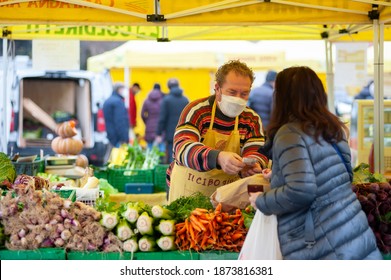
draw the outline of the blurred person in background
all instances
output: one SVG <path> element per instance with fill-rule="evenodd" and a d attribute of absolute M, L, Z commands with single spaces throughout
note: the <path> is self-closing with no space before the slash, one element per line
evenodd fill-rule
<path fill-rule="evenodd" d="M 273 97 L 274 85 L 277 74 L 277 71 L 269 70 L 266 75 L 265 81 L 262 85 L 251 90 L 248 105 L 251 108 L 261 117 L 262 123 L 264 130 L 266 130 L 269 123 L 273 105 Z"/>
<path fill-rule="evenodd" d="M 164 97 L 161 104 L 161 108 L 159 116 L 158 127 L 156 133 L 156 143 L 159 144 L 165 141 L 166 149 L 166 159 L 164 163 L 168 163 L 172 161 L 173 138 L 174 138 L 175 129 L 182 111 L 189 102 L 188 98 L 183 95 L 183 90 L 179 87 L 179 82 L 176 78 L 172 78 L 168 80 L 167 85 L 169 89 L 169 93 Z"/>
<path fill-rule="evenodd" d="M 125 97 L 124 99 L 125 85 L 122 83 L 118 82 L 113 85 L 113 91 L 110 97 L 104 102 L 103 107 L 104 120 L 105 120 L 107 136 L 109 143 L 107 151 L 105 157 L 105 162 L 107 161 L 111 150 L 114 147 L 118 147 L 124 143 L 129 143 L 129 118 L 127 110 L 125 106 Z"/>
<path fill-rule="evenodd" d="M 140 85 L 138 83 L 134 83 L 130 89 L 129 90 L 129 118 L 130 126 L 133 130 L 136 127 L 137 123 L 137 108 L 136 103 L 135 96 L 141 89 Z"/>
<path fill-rule="evenodd" d="M 146 100 L 144 101 L 141 112 L 141 117 L 145 124 L 145 133 L 144 138 L 148 145 L 148 148 L 151 149 L 154 144 L 156 139 L 156 135 L 161 107 L 162 100 L 164 96 L 161 90 L 160 84 L 155 83 L 152 91 L 148 95 Z M 164 153 L 165 150 L 165 145 L 163 141 L 159 145 L 159 150 Z"/>
<path fill-rule="evenodd" d="M 367 85 L 363 87 L 359 93 L 353 98 L 356 99 L 374 99 L 374 81 L 372 80 L 370 81 L 369 81 Z"/>

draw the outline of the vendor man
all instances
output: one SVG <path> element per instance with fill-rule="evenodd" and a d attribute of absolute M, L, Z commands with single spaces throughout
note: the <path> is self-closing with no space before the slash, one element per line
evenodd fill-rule
<path fill-rule="evenodd" d="M 169 198 L 170 202 L 182 196 L 188 196 L 198 191 L 208 196 L 212 194 L 217 188 L 237 180 L 241 177 L 246 177 L 262 172 L 262 168 L 267 168 L 267 157 L 259 153 L 259 148 L 265 144 L 261 119 L 253 110 L 246 106 L 254 77 L 253 71 L 244 63 L 235 60 L 222 65 L 216 73 L 215 94 L 208 97 L 199 99 L 187 105 L 182 112 L 175 133 L 173 147 L 174 160 L 167 172 L 167 176 L 169 188 Z M 255 163 L 246 165 L 243 161 L 244 156 L 255 159 Z"/>

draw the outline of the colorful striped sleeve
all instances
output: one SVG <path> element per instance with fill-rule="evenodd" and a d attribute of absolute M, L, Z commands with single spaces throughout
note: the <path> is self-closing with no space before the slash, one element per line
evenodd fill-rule
<path fill-rule="evenodd" d="M 202 142 L 202 136 L 205 132 L 210 121 L 211 109 L 208 97 L 193 102 L 186 106 L 182 112 L 181 116 L 178 123 L 174 137 L 174 156 L 177 163 L 183 165 L 198 171 L 207 171 L 216 168 L 217 162 L 217 158 L 219 151 L 206 146 Z"/>

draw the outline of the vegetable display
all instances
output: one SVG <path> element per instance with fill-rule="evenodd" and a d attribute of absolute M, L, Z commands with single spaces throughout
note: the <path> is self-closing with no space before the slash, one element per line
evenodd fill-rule
<path fill-rule="evenodd" d="M 352 188 L 361 204 L 363 210 L 367 216 L 368 222 L 376 237 L 377 244 L 382 253 L 387 254 L 391 253 L 391 187 L 389 183 L 385 182 L 379 183 L 362 183 L 354 185 Z"/>
<path fill-rule="evenodd" d="M 46 247 L 62 247 L 70 250 L 81 251 L 122 251 L 122 242 L 112 233 L 99 224 L 101 217 L 101 213 L 89 206 L 77 201 L 73 203 L 69 200 L 61 198 L 58 194 L 45 190 L 36 190 L 31 186 L 17 193 L 13 191 L 9 191 L 5 197 L 0 201 L 1 221 L 4 226 L 4 232 L 8 239 L 5 245 L 7 249 L 14 250 L 19 250 L 34 249 Z"/>
<path fill-rule="evenodd" d="M 167 206 L 167 209 L 172 211 L 176 216 L 178 221 L 183 221 L 190 216 L 192 211 L 197 208 L 202 208 L 208 210 L 213 209 L 213 205 L 211 204 L 210 199 L 208 196 L 206 196 L 199 192 L 198 192 L 186 197 L 183 196 L 170 203 L 171 204 Z"/>
<path fill-rule="evenodd" d="M 244 217 L 240 209 L 237 209 L 235 213 L 231 214 L 221 211 L 222 205 L 220 203 L 213 212 L 205 209 L 198 208 L 193 210 L 188 218 L 183 222 L 176 224 L 176 235 L 175 244 L 178 246 L 179 250 L 187 250 L 192 249 L 196 251 L 211 250 L 222 250 L 239 252 L 244 242 L 247 230 L 244 226 Z"/>
<path fill-rule="evenodd" d="M 109 167 L 114 168 L 122 168 L 130 170 L 146 170 L 155 168 L 160 162 L 160 157 L 165 154 L 162 154 L 157 147 L 154 147 L 145 149 L 141 146 L 140 146 L 136 140 L 132 145 L 128 144 L 124 144 L 116 150 L 115 156 L 112 157 L 110 161 Z"/>

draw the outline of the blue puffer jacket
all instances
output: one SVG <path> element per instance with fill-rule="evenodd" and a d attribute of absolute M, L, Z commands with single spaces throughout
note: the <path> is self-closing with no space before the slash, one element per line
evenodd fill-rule
<path fill-rule="evenodd" d="M 173 143 L 173 139 L 176 127 L 182 111 L 189 102 L 188 98 L 183 95 L 183 90 L 178 87 L 174 87 L 170 90 L 169 94 L 164 97 L 161 104 L 161 109 L 159 117 L 159 121 L 156 135 L 161 135 L 165 134 L 165 140 L 169 143 Z"/>
<path fill-rule="evenodd" d="M 351 189 L 350 177 L 342 160 L 332 145 L 323 140 L 318 143 L 311 137 L 303 132 L 298 123 L 290 123 L 280 128 L 273 141 L 273 160 L 271 190 L 259 196 L 256 201 L 257 208 L 267 215 L 276 214 L 278 219 L 278 231 L 281 250 L 284 259 L 383 259 L 377 247 L 374 234 L 368 225 L 367 219 L 355 194 Z M 350 151 L 347 141 L 342 141 L 337 144 L 346 162 L 350 165 Z"/>
<path fill-rule="evenodd" d="M 116 92 L 113 92 L 111 96 L 104 102 L 103 109 L 104 117 L 106 126 L 107 136 L 111 144 L 116 147 L 123 143 L 129 143 L 129 117 L 124 102 L 124 98 Z"/>

